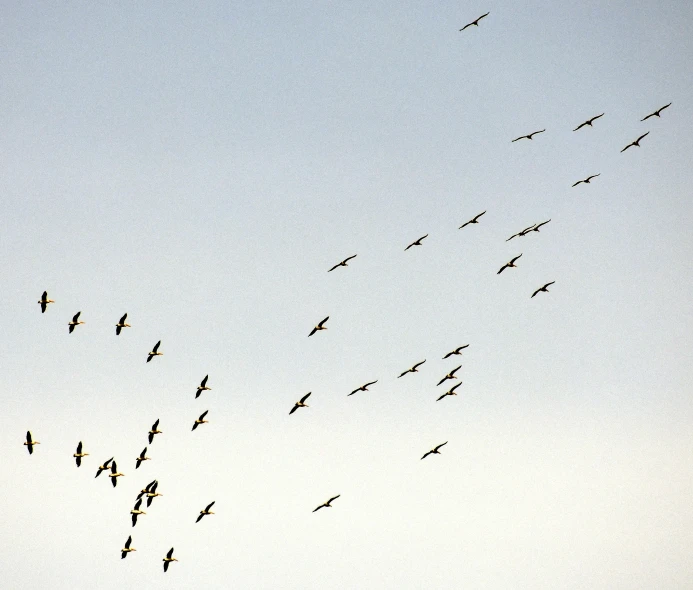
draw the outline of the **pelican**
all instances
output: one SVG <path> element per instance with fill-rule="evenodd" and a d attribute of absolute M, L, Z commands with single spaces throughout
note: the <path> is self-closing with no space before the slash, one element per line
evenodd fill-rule
<path fill-rule="evenodd" d="M 134 506 L 133 510 L 130 511 L 131 515 L 133 528 L 136 524 L 138 516 L 142 514 L 146 514 L 146 512 L 140 510 L 141 502 L 142 504 L 142 499 L 138 498 Z"/>
<path fill-rule="evenodd" d="M 202 391 L 207 391 L 212 389 L 206 386 L 208 378 L 208 375 L 206 375 L 197 388 L 196 394 L 195 396 L 196 400 L 200 395 Z"/>
<path fill-rule="evenodd" d="M 213 501 L 203 510 L 202 510 L 197 518 L 196 523 L 200 521 L 203 517 L 203 516 L 208 515 L 214 514 L 215 513 L 210 511 L 211 507 L 215 504 L 215 501 Z"/>
<path fill-rule="evenodd" d="M 117 478 L 121 476 L 124 476 L 124 474 L 118 472 L 117 468 L 117 464 L 114 460 L 111 464 L 111 472 L 109 476 L 111 479 L 113 487 L 117 487 Z"/>
<path fill-rule="evenodd" d="M 407 374 L 411 372 L 411 373 L 418 372 L 418 367 L 425 363 L 427 361 L 425 360 L 414 365 L 409 369 L 408 369 L 399 375 L 398 378 L 400 378 Z"/>
<path fill-rule="evenodd" d="M 127 553 L 132 552 L 137 550 L 135 548 L 131 548 L 132 537 L 130 536 L 129 536 L 125 544 L 123 549 L 121 549 L 121 559 L 124 559 L 127 555 Z"/>
<path fill-rule="evenodd" d="M 550 219 L 548 220 L 535 225 L 532 229 L 531 231 L 534 231 L 539 232 L 541 227 L 547 224 L 552 220 Z"/>
<path fill-rule="evenodd" d="M 470 224 L 477 224 L 479 223 L 478 219 L 487 212 L 486 211 L 486 210 L 481 213 L 477 215 L 473 218 L 470 220 L 466 222 L 461 226 L 457 229 L 461 229 Z"/>
<path fill-rule="evenodd" d="M 517 256 L 500 268 L 500 270 L 496 273 L 499 274 L 506 268 L 516 268 L 515 262 L 523 255 L 521 254 Z"/>
<path fill-rule="evenodd" d="M 421 246 L 422 244 L 421 245 L 422 240 L 429 236 L 426 234 L 410 244 L 405 248 L 405 251 L 412 247 L 413 246 Z"/>
<path fill-rule="evenodd" d="M 534 135 L 539 134 L 545 132 L 545 129 L 537 131 L 536 131 L 529 134 L 518 137 L 512 140 L 511 142 L 515 142 L 525 138 L 531 140 L 532 140 Z"/>
<path fill-rule="evenodd" d="M 208 414 L 208 410 L 207 410 L 200 415 L 198 419 L 196 419 L 193 425 L 192 430 L 193 431 L 201 424 L 209 422 L 203 418 Z"/>
<path fill-rule="evenodd" d="M 348 257 L 328 270 L 328 272 L 330 272 L 341 266 L 346 267 L 348 266 L 348 261 L 349 261 L 357 256 L 358 255 L 353 255 L 349 257 Z"/>
<path fill-rule="evenodd" d="M 168 552 L 163 560 L 164 564 L 163 563 L 164 572 L 168 571 L 169 564 L 174 561 L 178 561 L 177 559 L 172 557 L 172 555 L 174 550 L 173 546 Z"/>
<path fill-rule="evenodd" d="M 441 401 L 444 397 L 449 396 L 456 395 L 458 394 L 454 391 L 463 383 L 460 382 L 454 386 L 449 390 L 439 397 L 436 401 Z"/>
<path fill-rule="evenodd" d="M 640 120 L 644 121 L 654 116 L 660 117 L 660 115 L 661 111 L 669 107 L 672 103 L 671 102 L 666 105 L 662 107 L 651 113 L 642 119 Z"/>
<path fill-rule="evenodd" d="M 437 386 L 441 385 L 443 383 L 447 380 L 455 379 L 459 379 L 455 376 L 455 374 L 461 367 L 461 365 L 454 369 L 450 372 L 438 382 Z"/>
<path fill-rule="evenodd" d="M 589 126 L 591 127 L 593 122 L 597 119 L 603 116 L 606 113 L 602 113 L 602 114 L 595 116 L 590 119 L 589 119 L 576 127 L 573 131 L 576 131 L 580 129 L 585 126 Z"/>
<path fill-rule="evenodd" d="M 26 442 L 23 443 L 28 449 L 29 454 L 33 454 L 33 445 L 40 444 L 40 442 L 38 441 L 34 441 L 32 440 L 32 436 L 30 431 L 27 431 L 26 436 Z"/>
<path fill-rule="evenodd" d="M 151 460 L 151 458 L 147 457 L 146 456 L 146 452 L 148 447 L 145 447 L 137 458 L 136 461 L 136 470 L 140 465 L 142 461 Z"/>
<path fill-rule="evenodd" d="M 78 312 L 73 316 L 72 321 L 68 323 L 69 329 L 69 333 L 73 333 L 74 328 L 78 325 L 86 323 L 78 319 L 81 313 L 81 312 L 82 311 Z"/>
<path fill-rule="evenodd" d="M 600 176 L 600 172 L 599 174 L 596 174 L 589 176 L 583 180 L 579 180 L 571 186 L 574 187 L 582 183 L 590 184 L 591 179 Z"/>
<path fill-rule="evenodd" d="M 332 507 L 330 503 L 341 496 L 339 495 L 338 495 L 331 498 L 326 502 L 320 505 L 313 510 L 313 512 L 315 512 L 322 508 L 327 507 Z"/>
<path fill-rule="evenodd" d="M 42 295 L 40 300 L 38 302 L 41 306 L 42 313 L 45 313 L 48 304 L 56 302 L 54 300 L 48 299 L 48 296 L 47 291 L 44 291 Z"/>
<path fill-rule="evenodd" d="M 109 465 L 110 463 L 113 459 L 113 457 L 104 462 L 103 464 L 99 466 L 95 476 L 95 478 L 99 476 L 101 472 L 109 469 Z"/>
<path fill-rule="evenodd" d="M 305 400 L 310 396 L 312 392 L 308 392 L 307 394 L 303 396 L 300 400 L 296 402 L 294 406 L 290 412 L 290 414 L 292 414 L 300 407 L 309 407 L 306 403 L 305 405 Z"/>
<path fill-rule="evenodd" d="M 147 485 L 147 486 L 140 491 L 137 496 L 137 499 L 139 499 L 146 494 L 150 493 L 152 487 L 154 487 L 158 484 L 157 480 L 154 480 L 148 484 Z"/>
<path fill-rule="evenodd" d="M 440 453 L 439 449 L 446 444 L 447 444 L 448 441 L 438 445 L 433 449 L 427 452 L 422 456 L 422 460 L 431 454 L 440 454 Z"/>
<path fill-rule="evenodd" d="M 81 466 L 81 458 L 89 455 L 89 453 L 83 453 L 82 450 L 82 441 L 80 441 L 77 446 L 76 451 L 72 456 L 76 459 L 76 463 L 77 467 Z"/>
<path fill-rule="evenodd" d="M 461 355 L 462 353 L 461 351 L 466 348 L 470 346 L 467 344 L 459 347 L 448 353 L 443 357 L 441 358 L 446 359 L 453 355 Z"/>
<path fill-rule="evenodd" d="M 158 349 L 162 341 L 158 341 L 153 348 L 148 354 L 148 357 L 146 362 L 150 362 L 154 356 L 161 356 L 164 354 L 160 352 L 158 352 Z"/>
<path fill-rule="evenodd" d="M 152 444 L 154 437 L 154 435 L 163 433 L 161 432 L 163 431 L 158 430 L 159 420 L 158 418 L 152 426 L 151 429 L 148 433 L 148 439 L 150 444 Z"/>
<path fill-rule="evenodd" d="M 359 391 L 368 391 L 368 387 L 378 382 L 376 380 L 372 382 L 369 382 L 356 389 L 351 392 L 351 393 L 347 395 L 350 396 Z"/>
<path fill-rule="evenodd" d="M 150 487 L 148 492 L 146 492 L 147 500 L 147 507 L 151 506 L 151 504 L 154 498 L 157 497 L 163 496 L 163 494 L 158 493 L 157 490 L 158 485 L 158 481 L 155 480 Z"/>
<path fill-rule="evenodd" d="M 515 234 L 506 240 L 506 242 L 511 240 L 515 237 L 521 237 L 532 231 L 536 225 L 537 224 L 532 224 L 534 225 L 530 226 Z"/>
<path fill-rule="evenodd" d="M 649 130 L 648 132 L 642 135 L 637 139 L 633 142 L 624 147 L 621 151 L 621 153 L 625 151 L 629 148 L 633 146 L 640 147 L 639 143 L 643 138 L 649 134 Z"/>
<path fill-rule="evenodd" d="M 129 324 L 125 323 L 128 314 L 126 312 L 120 319 L 116 325 L 116 335 L 120 335 L 122 328 L 132 327 Z"/>
<path fill-rule="evenodd" d="M 322 320 L 319 324 L 315 326 L 311 332 L 310 331 L 309 337 L 311 336 L 318 331 L 328 329 L 324 326 L 325 322 L 329 319 L 329 316 L 328 316 Z"/>
<path fill-rule="evenodd" d="M 471 26 L 479 26 L 478 24 L 480 20 L 484 18 L 490 14 L 490 12 L 487 12 L 479 17 L 475 20 L 467 24 L 462 28 L 459 30 L 460 32 Z"/>
<path fill-rule="evenodd" d="M 542 287 L 538 289 L 532 294 L 531 298 L 532 298 L 540 292 L 548 292 L 548 287 L 556 282 L 554 281 L 547 283 Z"/>

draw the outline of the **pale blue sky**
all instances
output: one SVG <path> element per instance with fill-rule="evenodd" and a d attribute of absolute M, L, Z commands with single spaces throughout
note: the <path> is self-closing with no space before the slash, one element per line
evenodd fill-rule
<path fill-rule="evenodd" d="M 693 578 L 693 436 L 692 189 L 693 7 L 688 2 L 536 2 L 519 3 L 325 2 L 125 2 L 107 7 L 85 2 L 3 3 L 0 25 L 0 142 L 4 313 L 0 317 L 1 443 L 6 459 L 0 485 L 3 576 L 9 588 L 263 588 L 685 589 Z M 133 530 L 128 516 L 138 490 L 156 477 L 161 493 Z M 439 378 L 461 363 L 459 395 L 436 402 Z M 125 475 L 115 490 L 95 468 L 112 455 Z M 156 418 L 162 429 L 140 470 L 133 465 Z M 505 242 L 512 233 L 550 218 L 540 232 Z M 78 470 L 71 456 L 80 439 L 89 455 Z M 43 316 L 36 302 L 45 288 L 55 301 Z M 40 442 L 31 457 L 22 444 L 28 428 Z M 178 559 L 164 576 L 161 559 L 172 545 Z M 126 311 L 132 327 L 116 338 L 114 324 Z M 130 533 L 137 551 L 121 561 L 119 551 Z M 85 323 L 68 336 L 67 322 L 80 309 Z M 310 390 L 309 407 L 287 415 L 296 400 Z M 306 338 L 313 325 L 329 314 L 328 330 Z M 195 524 L 197 513 L 214 499 L 216 513 Z M 211 390 L 194 399 L 195 387 L 207 373 Z M 206 409 L 210 421 L 191 434 L 192 421 Z M 160 338 L 163 355 L 145 364 L 147 353 Z M 446 351 L 470 343 L 463 356 L 442 361 Z M 495 274 L 503 264 L 521 252 L 517 268 Z M 446 440 L 440 454 L 420 461 L 421 454 Z M 457 29 L 489 10 L 478 28 Z M 603 111 L 593 128 L 571 129 Z M 396 376 L 424 358 L 419 374 Z M 619 151 L 648 130 L 640 148 Z M 456 229 L 484 209 L 479 225 Z M 348 269 L 326 270 L 353 253 Z M 639 119 L 672 101 L 660 118 Z M 545 127 L 531 142 L 511 139 Z M 310 512 L 339 493 L 332 509 Z M 377 378 L 369 392 L 347 393 Z M 421 248 L 403 249 L 428 232 Z M 590 185 L 570 185 L 599 172 Z M 550 293 L 530 294 L 550 280 Z"/>

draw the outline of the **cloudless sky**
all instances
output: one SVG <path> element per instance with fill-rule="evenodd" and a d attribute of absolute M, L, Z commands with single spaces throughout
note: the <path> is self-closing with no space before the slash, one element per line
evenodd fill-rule
<path fill-rule="evenodd" d="M 693 237 L 693 133 L 693 5 L 682 1 L 536 2 L 519 3 L 401 2 L 239 2 L 3 3 L 0 25 L 0 244 L 4 313 L 0 315 L 0 400 L 2 583 L 8 588 L 266 588 L 683 589 L 693 587 L 693 433 Z M 155 478 L 162 494 L 132 528 L 129 514 L 138 491 Z M 123 476 L 115 489 L 95 468 L 113 455 Z M 453 383 L 435 384 L 460 363 L 458 395 L 435 401 Z M 513 233 L 550 218 L 540 231 L 505 242 Z M 78 470 L 71 455 L 80 439 L 89 455 Z M 179 560 L 164 575 L 161 560 L 172 545 Z M 40 443 L 31 457 L 22 443 L 28 429 Z M 127 311 L 131 326 L 116 338 L 114 324 Z M 36 302 L 44 289 L 54 301 L 42 315 Z M 119 551 L 131 533 L 136 550 L 121 561 Z M 146 364 L 147 351 L 160 339 L 163 355 Z M 148 445 L 147 432 L 157 418 L 163 433 Z M 214 514 L 195 524 L 198 512 L 214 499 Z M 146 445 L 151 459 L 135 471 L 135 458 Z M 306 338 L 312 327 L 328 314 L 327 330 Z M 67 323 L 78 310 L 84 323 L 68 335 Z M 207 373 L 211 389 L 195 399 L 196 387 Z M 209 422 L 191 433 L 192 422 L 207 409 Z M 444 354 L 465 343 L 464 355 L 442 360 Z M 289 410 L 309 390 L 308 408 Z M 458 29 L 488 11 L 478 28 Z M 640 119 L 671 101 L 659 118 Z M 327 269 L 353 253 L 348 268 Z M 603 112 L 592 128 L 572 129 Z M 418 373 L 396 376 L 426 358 Z M 521 252 L 516 268 L 496 271 Z M 340 493 L 331 509 L 312 509 Z M 347 393 L 376 378 L 369 392 Z M 621 149 L 647 131 L 639 148 Z M 511 139 L 543 128 L 532 141 Z M 440 455 L 420 456 L 446 440 Z M 479 224 L 457 228 L 483 210 Z M 551 280 L 550 293 L 530 294 Z M 426 233 L 422 247 L 404 248 Z M 571 184 L 596 173 L 590 184 Z"/>

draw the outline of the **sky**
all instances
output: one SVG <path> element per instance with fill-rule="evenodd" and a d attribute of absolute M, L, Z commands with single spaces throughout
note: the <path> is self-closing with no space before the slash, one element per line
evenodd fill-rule
<path fill-rule="evenodd" d="M 693 5 L 682 1 L 472 3 L 448 2 L 213 2 L 3 3 L 0 25 L 0 245 L 4 312 L 0 317 L 0 445 L 4 453 L 0 493 L 1 568 L 7 588 L 340 588 L 607 589 L 693 589 L 693 433 L 692 190 Z M 132 528 L 129 514 L 139 490 L 155 478 L 162 494 Z M 96 467 L 113 455 L 123 474 L 115 490 Z M 435 401 L 454 382 L 435 384 L 459 364 L 457 395 Z M 506 241 L 514 233 L 550 218 L 540 231 Z M 172 546 L 178 559 L 164 575 L 161 560 Z M 55 302 L 42 315 L 37 301 L 45 289 Z M 88 455 L 77 469 L 72 455 L 81 440 Z M 40 443 L 31 456 L 23 444 L 28 429 Z M 132 327 L 115 336 L 115 324 L 126 311 Z M 157 418 L 163 432 L 149 445 L 146 433 Z M 214 513 L 196 524 L 198 512 L 214 500 Z M 135 470 L 135 459 L 146 445 L 151 459 Z M 195 398 L 196 387 L 207 373 L 211 389 Z M 79 310 L 84 323 L 68 334 L 68 322 Z M 192 422 L 207 409 L 209 422 L 191 432 Z M 144 362 L 158 339 L 164 355 Z M 137 551 L 119 558 L 129 534 Z M 443 360 L 445 353 L 467 343 L 464 354 Z M 306 337 L 325 315 L 328 329 Z M 309 390 L 308 408 L 290 409 Z M 418 373 L 396 376 L 424 358 Z M 659 118 L 640 119 L 671 101 Z M 519 253 L 518 267 L 496 272 Z M 511 139 L 544 128 L 532 141 Z M 639 148 L 621 149 L 648 131 Z M 601 112 L 593 127 L 573 128 Z M 336 494 L 331 509 L 311 511 Z M 488 11 L 477 27 L 458 29 Z M 354 253 L 348 267 L 327 270 Z M 484 210 L 478 224 L 457 228 Z M 439 455 L 421 455 L 447 440 Z M 369 391 L 347 394 L 374 379 Z M 531 293 L 552 280 L 548 293 Z M 420 247 L 404 248 L 427 233 Z M 572 184 L 595 173 L 591 184 Z"/>

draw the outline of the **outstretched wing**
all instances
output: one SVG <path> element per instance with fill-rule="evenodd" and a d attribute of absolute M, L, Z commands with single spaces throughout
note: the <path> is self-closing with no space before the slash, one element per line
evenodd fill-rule
<path fill-rule="evenodd" d="M 308 398 L 311 394 L 313 392 L 308 392 L 307 394 L 303 396 L 300 400 L 301 403 L 304 403 Z"/>

